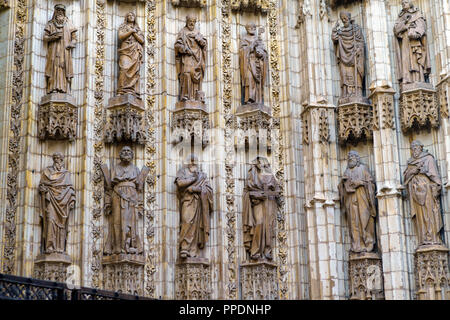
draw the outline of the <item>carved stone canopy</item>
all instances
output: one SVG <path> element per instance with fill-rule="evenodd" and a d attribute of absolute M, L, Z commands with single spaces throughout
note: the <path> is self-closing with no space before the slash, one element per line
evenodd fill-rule
<path fill-rule="evenodd" d="M 198 7 L 202 8 L 207 6 L 207 0 L 171 0 L 172 5 L 176 7 L 187 7 L 191 8 Z"/>
<path fill-rule="evenodd" d="M 341 5 L 347 5 L 352 3 L 361 2 L 361 0 L 328 0 L 329 2 L 330 7 L 334 9 Z"/>
<path fill-rule="evenodd" d="M 337 119 L 338 123 L 338 128 L 339 140 L 342 145 L 348 142 L 356 143 L 358 142 L 372 139 L 373 133 L 373 115 L 372 106 L 369 104 L 357 102 L 353 103 L 341 105 L 337 108 L 338 115 Z"/>
<path fill-rule="evenodd" d="M 10 7 L 9 0 L 0 0 L 0 10 L 3 9 L 9 8 Z"/>

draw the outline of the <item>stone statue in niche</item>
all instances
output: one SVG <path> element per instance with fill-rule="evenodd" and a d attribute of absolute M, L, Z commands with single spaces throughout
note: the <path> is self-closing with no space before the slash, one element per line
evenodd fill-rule
<path fill-rule="evenodd" d="M 199 257 L 199 250 L 204 248 L 208 240 L 210 225 L 210 214 L 213 209 L 213 191 L 211 186 L 205 173 L 199 170 L 198 159 L 194 154 L 188 157 L 187 162 L 177 173 L 175 181 L 177 189 L 177 196 L 179 201 L 180 219 L 179 246 L 179 253 L 181 260 L 189 257 L 194 258 Z"/>
<path fill-rule="evenodd" d="M 65 254 L 66 248 L 68 229 L 68 220 L 70 212 L 75 208 L 75 191 L 72 182 L 70 172 L 64 168 L 64 157 L 61 153 L 57 152 L 52 155 L 53 161 L 53 165 L 48 167 L 43 170 L 39 184 L 40 202 L 40 216 L 42 219 L 42 252 L 45 254 Z"/>
<path fill-rule="evenodd" d="M 402 86 L 414 83 L 426 82 L 431 69 L 427 45 L 426 28 L 426 21 L 419 9 L 415 7 L 410 0 L 402 0 L 402 10 L 399 14 L 394 27 L 396 60 L 397 77 Z"/>
<path fill-rule="evenodd" d="M 351 252 L 356 253 L 369 253 L 374 250 L 375 238 L 375 219 L 376 215 L 375 196 L 375 187 L 374 180 L 367 167 L 361 163 L 359 154 L 355 151 L 350 151 L 348 155 L 348 165 L 345 171 L 341 182 L 339 186 L 339 191 L 341 203 L 341 210 L 346 215 L 349 225 L 351 241 Z"/>
<path fill-rule="evenodd" d="M 243 198 L 243 218 L 244 246 L 250 257 L 250 259 L 255 260 L 263 259 L 272 260 L 273 258 L 272 252 L 274 239 L 275 221 L 277 215 L 280 196 L 280 186 L 275 176 L 272 172 L 268 159 L 264 157 L 257 157 L 253 162 L 249 171 L 247 179 L 245 183 Z"/>
<path fill-rule="evenodd" d="M 119 254 L 143 254 L 143 244 L 138 231 L 138 224 L 139 216 L 143 216 L 143 189 L 145 178 L 149 172 L 149 168 L 144 166 L 142 170 L 140 170 L 130 162 L 133 160 L 134 154 L 130 147 L 126 146 L 121 149 L 119 154 L 120 158 L 120 162 L 111 168 L 110 173 L 106 165 L 102 165 L 102 169 L 105 181 L 106 194 L 105 203 L 105 212 L 109 217 L 109 231 L 104 250 L 104 255 Z"/>
<path fill-rule="evenodd" d="M 120 46 L 118 51 L 119 55 L 119 74 L 117 95 L 121 95 L 129 93 L 140 97 L 139 87 L 140 83 L 140 68 L 143 61 L 144 43 L 144 35 L 137 23 L 135 13 L 130 12 L 125 16 L 125 21 L 119 28 L 118 34 Z"/>
<path fill-rule="evenodd" d="M 204 94 L 201 90 L 206 66 L 206 58 L 207 40 L 195 27 L 197 20 L 194 16 L 187 15 L 186 20 L 186 24 L 177 36 L 175 45 L 176 68 L 179 81 L 179 101 L 183 102 L 190 101 L 197 101 L 204 105 Z"/>
<path fill-rule="evenodd" d="M 260 29 L 258 35 L 255 23 L 249 23 L 246 27 L 247 34 L 241 38 L 239 50 L 240 70 L 243 101 L 244 105 L 249 104 L 264 105 L 264 86 L 267 81 L 268 71 L 268 55 L 261 36 L 264 32 L 263 28 Z"/>
<path fill-rule="evenodd" d="M 442 184 L 436 161 L 432 155 L 423 149 L 423 144 L 416 140 L 411 143 L 411 150 L 412 156 L 408 161 L 407 167 L 404 172 L 404 185 L 407 187 L 411 209 L 411 216 L 415 224 L 419 246 L 426 245 L 438 245 L 442 244 L 440 233 L 443 226 L 440 204 L 440 196 Z"/>
<path fill-rule="evenodd" d="M 66 10 L 65 6 L 61 4 L 57 4 L 54 8 L 54 13 L 52 18 L 45 26 L 43 39 L 48 45 L 47 59 L 46 63 L 45 74 L 47 86 L 47 93 L 66 93 L 70 92 L 72 79 L 74 75 L 73 71 L 72 50 L 75 46 L 77 40 L 76 33 L 77 31 L 66 16 Z"/>
<path fill-rule="evenodd" d="M 349 98 L 359 97 L 363 97 L 363 86 L 365 71 L 364 62 L 365 64 L 364 39 L 361 28 L 351 18 L 351 14 L 348 12 L 341 12 L 340 16 L 343 26 L 339 27 L 339 21 L 337 22 L 332 31 L 332 39 L 335 45 L 336 58 L 339 67 L 341 82 L 341 93 L 340 104 L 348 102 Z"/>

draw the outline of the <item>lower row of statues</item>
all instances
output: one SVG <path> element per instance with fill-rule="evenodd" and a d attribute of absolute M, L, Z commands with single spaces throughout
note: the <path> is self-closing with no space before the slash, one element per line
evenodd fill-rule
<path fill-rule="evenodd" d="M 104 211 L 108 221 L 108 229 L 104 249 L 104 255 L 119 254 L 143 254 L 143 245 L 138 229 L 138 222 L 144 211 L 143 194 L 145 180 L 150 168 L 145 167 L 141 170 L 132 163 L 134 154 L 131 148 L 127 146 L 122 148 L 119 154 L 120 162 L 110 168 L 105 165 L 101 167 L 104 177 L 105 192 Z M 264 157 L 257 157 L 249 169 L 242 196 L 242 218 L 243 242 L 249 258 L 253 260 L 272 260 L 275 234 L 276 219 L 281 201 L 281 187 L 271 168 L 268 159 Z M 201 171 L 197 157 L 191 154 L 183 166 L 177 173 L 175 181 L 180 215 L 179 244 L 179 255 L 181 259 L 201 257 L 210 233 L 210 220 L 213 209 L 213 190 L 207 175 Z M 412 156 L 408 161 L 403 175 L 404 187 L 407 191 L 419 246 L 442 244 L 440 233 L 443 226 L 440 204 L 440 198 L 442 183 L 434 157 L 424 149 L 422 142 L 414 141 L 411 145 Z M 369 170 L 361 161 L 359 154 L 351 150 L 348 155 L 348 164 L 339 186 L 341 209 L 348 221 L 351 241 L 351 253 L 369 253 L 375 251 L 376 191 L 374 180 Z M 42 250 L 44 254 L 58 253 L 63 254 L 66 250 L 69 214 L 75 207 L 75 192 L 70 173 L 64 166 L 64 156 L 58 152 L 53 154 L 53 165 L 43 169 L 39 186 L 42 227 Z"/>

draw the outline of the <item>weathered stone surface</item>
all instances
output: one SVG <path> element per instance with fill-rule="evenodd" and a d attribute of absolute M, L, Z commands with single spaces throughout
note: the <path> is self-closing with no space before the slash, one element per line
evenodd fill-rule
<path fill-rule="evenodd" d="M 342 104 L 338 106 L 337 111 L 338 131 L 340 143 L 354 142 L 355 143 L 361 141 L 371 140 L 373 135 L 373 114 L 372 107 L 370 104 L 362 102 L 351 102 L 346 104 Z"/>
<path fill-rule="evenodd" d="M 175 283 L 175 298 L 178 300 L 207 300 L 211 298 L 211 270 L 209 261 L 206 258 L 187 258 L 177 262 L 176 266 Z"/>
<path fill-rule="evenodd" d="M 145 260 L 143 256 L 131 254 L 116 254 L 108 256 L 104 256 L 102 261 L 103 267 L 103 287 L 107 290 L 116 291 L 129 294 L 140 295 L 144 294 L 143 282 L 144 278 L 144 268 Z"/>
<path fill-rule="evenodd" d="M 278 299 L 278 291 L 277 274 L 278 268 L 275 263 L 264 261 L 258 262 L 248 262 L 240 264 L 241 272 L 241 296 L 243 300 L 274 300 Z"/>
<path fill-rule="evenodd" d="M 33 277 L 39 279 L 60 282 L 66 282 L 67 278 L 67 271 L 72 262 L 70 257 L 64 253 L 53 253 L 49 254 L 42 254 L 36 257 L 34 268 L 34 272 Z"/>
<path fill-rule="evenodd" d="M 377 253 L 351 253 L 349 262 L 350 284 L 350 300 L 380 300 L 384 299 L 383 288 L 383 276 L 381 259 Z"/>
<path fill-rule="evenodd" d="M 206 6 L 207 2 L 207 0 L 171 0 L 172 5 L 176 7 L 190 7 L 188 8 L 198 7 L 202 8 Z"/>

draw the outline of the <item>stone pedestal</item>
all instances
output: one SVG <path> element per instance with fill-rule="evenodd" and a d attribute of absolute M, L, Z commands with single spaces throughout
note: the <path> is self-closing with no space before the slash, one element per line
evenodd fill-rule
<path fill-rule="evenodd" d="M 439 105 L 437 99 L 436 91 L 432 85 L 428 83 L 415 83 L 413 84 L 402 85 L 402 91 L 400 95 L 400 118 L 402 131 L 406 132 L 412 129 L 432 128 L 437 128 L 440 122 L 439 115 Z"/>
<path fill-rule="evenodd" d="M 116 291 L 127 294 L 142 295 L 144 294 L 143 286 L 144 280 L 144 268 L 145 260 L 143 255 L 125 254 L 116 254 L 108 256 L 104 256 L 102 261 L 103 267 L 103 286 L 105 290 Z"/>
<path fill-rule="evenodd" d="M 39 279 L 60 282 L 66 282 L 67 278 L 67 271 L 68 267 L 72 264 L 71 259 L 67 254 L 55 253 L 49 254 L 42 254 L 38 255 L 35 261 L 34 268 L 34 273 L 33 277 Z"/>
<path fill-rule="evenodd" d="M 240 267 L 241 271 L 240 277 L 241 287 L 241 299 L 246 300 L 273 300 L 278 299 L 277 264 L 265 261 L 258 261 L 256 262 L 248 262 L 242 263 Z"/>
<path fill-rule="evenodd" d="M 38 135 L 40 139 L 66 139 L 73 141 L 76 137 L 78 118 L 78 107 L 77 109 L 75 98 L 68 94 L 62 93 L 52 93 L 44 96 L 41 100 L 38 111 Z"/>
<path fill-rule="evenodd" d="M 337 110 L 338 130 L 339 140 L 342 145 L 348 142 L 352 142 L 356 143 L 362 141 L 371 140 L 373 135 L 373 114 L 372 107 L 367 99 L 363 97 L 352 97 L 352 98 L 339 99 L 339 104 Z"/>
<path fill-rule="evenodd" d="M 187 258 L 178 261 L 176 265 L 175 285 L 176 299 L 179 300 L 207 300 L 211 298 L 211 273 L 209 261 L 203 258 Z"/>
<path fill-rule="evenodd" d="M 349 264 L 350 295 L 350 300 L 383 300 L 384 298 L 383 286 L 382 265 L 380 256 L 375 253 L 364 253 L 358 254 L 354 253 L 350 253 Z"/>
<path fill-rule="evenodd" d="M 195 143 L 201 143 L 203 149 L 209 144 L 209 133 L 210 125 L 209 116 L 204 103 L 200 101 L 189 100 L 191 101 L 187 101 L 177 102 L 175 109 L 172 114 L 171 128 L 173 135 L 172 143 L 176 144 L 186 140 L 190 142 L 193 137 Z"/>
<path fill-rule="evenodd" d="M 427 245 L 425 246 L 421 246 L 416 250 L 414 262 L 415 266 L 416 299 L 421 300 L 450 300 L 450 289 L 449 258 L 448 249 L 441 245 Z"/>
<path fill-rule="evenodd" d="M 145 112 L 143 100 L 132 94 L 123 94 L 125 95 L 116 96 L 110 99 L 108 105 L 107 110 L 109 111 L 108 122 L 105 133 L 105 141 L 109 143 L 118 142 L 131 142 L 140 144 L 144 144 L 147 139 L 147 130 L 144 117 Z"/>

